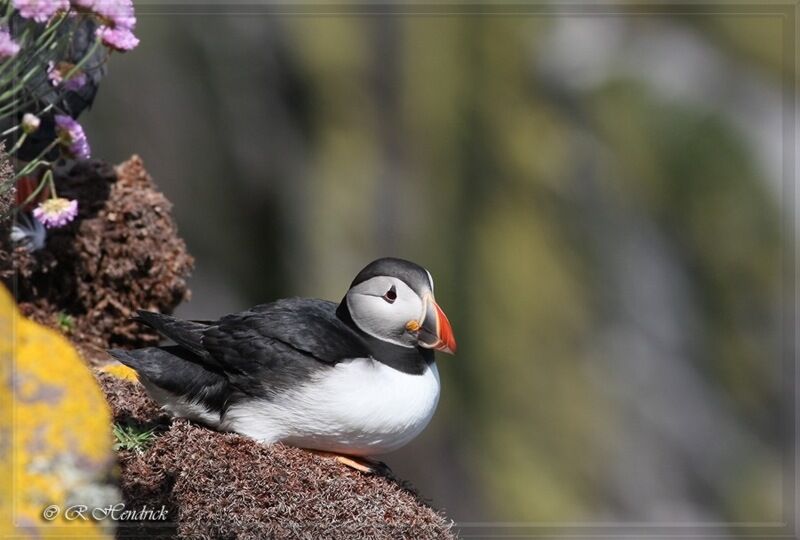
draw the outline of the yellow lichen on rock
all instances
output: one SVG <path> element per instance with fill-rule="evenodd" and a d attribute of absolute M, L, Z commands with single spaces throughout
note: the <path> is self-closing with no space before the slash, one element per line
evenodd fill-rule
<path fill-rule="evenodd" d="M 98 370 L 104 373 L 108 373 L 116 378 L 126 380 L 133 382 L 138 382 L 138 376 L 136 371 L 120 363 L 113 363 L 102 367 Z"/>
<path fill-rule="evenodd" d="M 111 417 L 103 395 L 89 370 L 70 343 L 57 332 L 23 318 L 6 290 L 0 286 L 0 436 L 0 475 L 4 479 L 0 489 L 0 537 L 16 534 L 44 537 L 104 538 L 112 536 L 111 523 L 80 518 L 66 519 L 64 510 L 75 505 L 86 505 L 89 509 L 119 502 L 116 488 L 109 482 L 114 461 L 111 446 Z M 47 507 L 59 508 L 53 519 L 44 519 L 43 514 Z"/>

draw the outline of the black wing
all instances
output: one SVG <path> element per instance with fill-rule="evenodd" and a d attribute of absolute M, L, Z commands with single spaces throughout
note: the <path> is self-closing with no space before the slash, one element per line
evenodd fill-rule
<path fill-rule="evenodd" d="M 243 361 L 246 365 L 252 362 L 228 353 L 243 343 L 257 348 L 260 341 L 267 340 L 278 341 L 305 355 L 327 364 L 334 364 L 346 358 L 362 357 L 369 354 L 365 344 L 355 332 L 335 316 L 336 304 L 327 301 L 299 298 L 291 298 L 257 306 L 244 312 L 224 317 L 203 331 L 202 342 L 205 350 L 215 359 L 230 358 L 222 364 L 235 368 Z"/>
<path fill-rule="evenodd" d="M 344 359 L 369 356 L 368 348 L 357 334 L 335 316 L 336 303 L 318 300 L 292 298 L 261 305 L 244 312 L 224 317 L 203 332 L 202 343 L 206 352 L 227 374 L 232 384 L 248 393 L 270 393 L 300 382 L 312 374 L 336 364 Z"/>
<path fill-rule="evenodd" d="M 139 310 L 136 320 L 142 322 L 155 329 L 164 336 L 170 339 L 180 346 L 197 355 L 205 357 L 207 354 L 202 345 L 202 337 L 203 333 L 211 323 L 203 323 L 192 321 L 185 321 L 169 316 L 154 312 Z"/>
<path fill-rule="evenodd" d="M 158 331 L 191 354 L 184 355 L 185 359 L 198 364 L 212 373 L 224 375 L 233 388 L 250 395 L 269 395 L 300 382 L 319 370 L 325 369 L 344 359 L 369 356 L 369 350 L 363 340 L 349 327 L 335 316 L 336 304 L 327 301 L 295 298 L 291 298 L 257 306 L 249 310 L 224 317 L 212 323 L 183 321 L 168 316 L 147 312 L 139 312 L 139 319 Z"/>

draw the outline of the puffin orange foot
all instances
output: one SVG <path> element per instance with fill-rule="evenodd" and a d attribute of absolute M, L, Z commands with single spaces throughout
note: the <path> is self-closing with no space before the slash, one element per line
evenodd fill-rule
<path fill-rule="evenodd" d="M 390 468 L 382 462 L 364 457 L 353 456 L 318 450 L 309 449 L 309 451 L 322 457 L 331 458 L 351 468 L 367 474 L 387 474 L 391 473 Z"/>

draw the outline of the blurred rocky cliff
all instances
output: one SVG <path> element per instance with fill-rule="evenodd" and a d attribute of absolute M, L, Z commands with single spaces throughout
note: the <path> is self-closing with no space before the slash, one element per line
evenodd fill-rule
<path fill-rule="evenodd" d="M 344 14 L 285 16 L 262 12 L 170 15 L 156 6 L 142 7 L 138 53 L 119 59 L 86 124 L 98 154 L 121 159 L 129 147 L 139 149 L 175 206 L 175 216 L 197 261 L 192 300 L 180 314 L 203 319 L 290 294 L 340 299 L 355 269 L 379 255 L 400 255 L 426 264 L 436 278 L 436 296 L 452 317 L 460 355 L 439 360 L 444 396 L 431 428 L 406 449 L 386 460 L 467 528 L 492 519 L 515 522 L 770 522 L 782 520 L 782 457 L 791 439 L 784 377 L 793 306 L 784 289 L 786 254 L 793 253 L 792 202 L 782 195 L 787 149 L 783 133 L 786 68 L 782 17 L 695 14 L 653 9 L 637 15 L 559 12 L 488 16 L 424 15 L 353 16 Z"/>

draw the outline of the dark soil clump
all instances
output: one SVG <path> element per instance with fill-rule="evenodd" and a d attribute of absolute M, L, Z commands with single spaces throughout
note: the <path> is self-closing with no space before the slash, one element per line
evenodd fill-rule
<path fill-rule="evenodd" d="M 66 227 L 49 230 L 44 248 L 30 252 L 21 247 L 13 248 L 5 235 L 0 246 L 0 253 L 12 252 L 13 272 L 2 272 L 2 279 L 13 292 L 23 314 L 37 321 L 60 329 L 84 348 L 106 348 L 112 346 L 139 346 L 158 343 L 157 334 L 132 321 L 136 308 L 169 313 L 190 295 L 186 281 L 194 264 L 170 214 L 171 204 L 155 187 L 138 156 L 134 157 L 115 168 L 100 161 L 81 161 L 58 173 L 56 181 L 59 196 L 79 200 L 79 216 Z"/>

